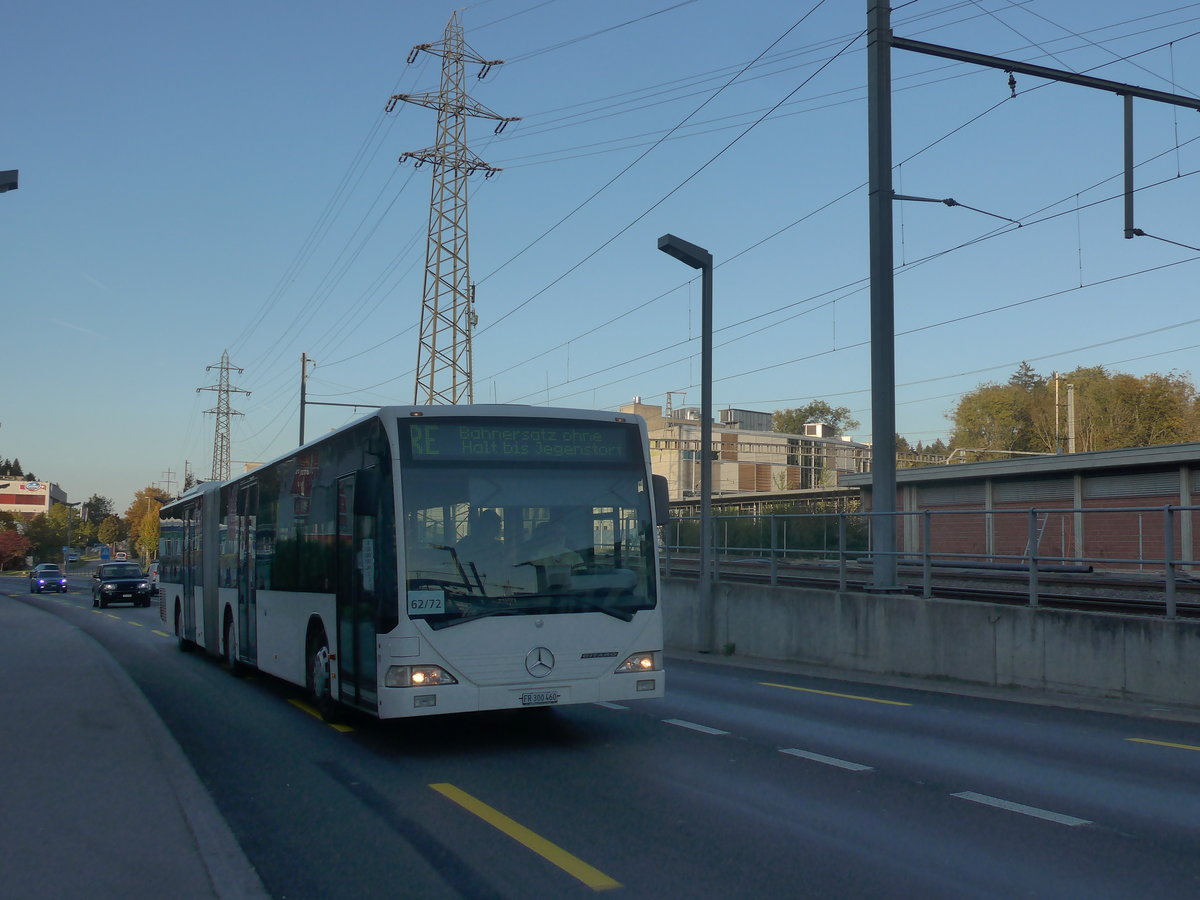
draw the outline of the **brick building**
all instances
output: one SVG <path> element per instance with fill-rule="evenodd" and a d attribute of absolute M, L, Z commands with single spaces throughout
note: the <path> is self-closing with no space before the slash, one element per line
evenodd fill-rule
<path fill-rule="evenodd" d="M 896 529 L 899 549 L 917 554 L 923 549 L 924 511 L 930 511 L 931 547 L 936 553 L 1020 557 L 1026 555 L 1032 538 L 1040 558 L 1070 560 L 1106 559 L 1131 568 L 1146 560 L 1163 559 L 1170 535 L 1172 560 L 1196 560 L 1200 555 L 1190 509 L 1167 509 L 1192 506 L 1200 496 L 1200 442 L 904 469 L 896 471 L 896 510 L 904 514 Z M 871 475 L 857 474 L 842 477 L 841 485 L 861 488 L 864 509 L 870 507 Z"/>

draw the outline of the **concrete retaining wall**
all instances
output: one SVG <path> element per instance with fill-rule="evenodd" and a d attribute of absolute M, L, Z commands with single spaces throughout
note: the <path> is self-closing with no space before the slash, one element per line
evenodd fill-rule
<path fill-rule="evenodd" d="M 737 656 L 794 662 L 854 672 L 933 679 L 996 687 L 1017 687 L 1080 696 L 1200 707 L 1200 622 L 995 605 L 976 602 L 723 583 L 713 585 L 713 647 L 704 646 L 707 623 L 699 607 L 695 582 L 666 577 L 663 581 L 666 645 L 668 649 L 721 652 L 731 644 Z"/>

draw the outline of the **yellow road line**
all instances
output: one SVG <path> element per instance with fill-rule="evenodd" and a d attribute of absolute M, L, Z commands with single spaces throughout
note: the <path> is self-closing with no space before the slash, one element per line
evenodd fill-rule
<path fill-rule="evenodd" d="M 117 619 L 115 620 L 120 620 L 120 616 L 109 613 L 105 614 L 110 618 Z"/>
<path fill-rule="evenodd" d="M 172 636 L 157 629 L 152 629 L 152 633 L 162 637 L 168 638 Z"/>
<path fill-rule="evenodd" d="M 558 846 L 458 788 L 448 783 L 430 784 L 433 789 L 539 855 L 594 890 L 598 891 L 619 888 L 621 884 Z"/>
<path fill-rule="evenodd" d="M 1169 742 L 1138 738 L 1127 738 L 1126 740 L 1132 742 L 1182 749 L 1200 752 L 1200 746 Z"/>
<path fill-rule="evenodd" d="M 339 724 L 326 722 L 319 712 L 309 704 L 294 698 L 289 698 L 288 702 L 294 706 L 328 725 L 332 728 L 343 733 L 352 732 L 355 730 L 350 726 Z"/>
<path fill-rule="evenodd" d="M 129 624 L 136 627 L 145 627 L 139 622 L 133 621 L 129 621 L 128 624 Z"/>
<path fill-rule="evenodd" d="M 786 689 L 796 691 L 876 703 L 897 706 L 911 706 L 911 703 L 881 699 L 856 695 L 820 690 L 776 683 L 760 682 L 761 685 Z"/>

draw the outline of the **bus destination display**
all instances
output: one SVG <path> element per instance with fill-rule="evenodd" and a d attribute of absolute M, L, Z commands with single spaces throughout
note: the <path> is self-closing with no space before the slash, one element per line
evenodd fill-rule
<path fill-rule="evenodd" d="M 629 426 L 582 422 L 568 425 L 546 421 L 504 421 L 485 423 L 475 420 L 469 423 L 444 419 L 436 422 L 408 423 L 410 458 L 415 462 L 434 462 L 478 461 L 483 462 L 513 461 L 627 462 L 631 459 Z"/>

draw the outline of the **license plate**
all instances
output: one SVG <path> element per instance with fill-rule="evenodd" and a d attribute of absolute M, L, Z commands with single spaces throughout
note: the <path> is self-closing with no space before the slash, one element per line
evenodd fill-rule
<path fill-rule="evenodd" d="M 557 704 L 562 696 L 559 691 L 533 691 L 520 694 L 520 701 L 523 706 L 544 705 Z"/>
<path fill-rule="evenodd" d="M 125 593 L 120 596 L 124 599 L 128 599 L 133 597 L 134 596 L 130 593 Z"/>

